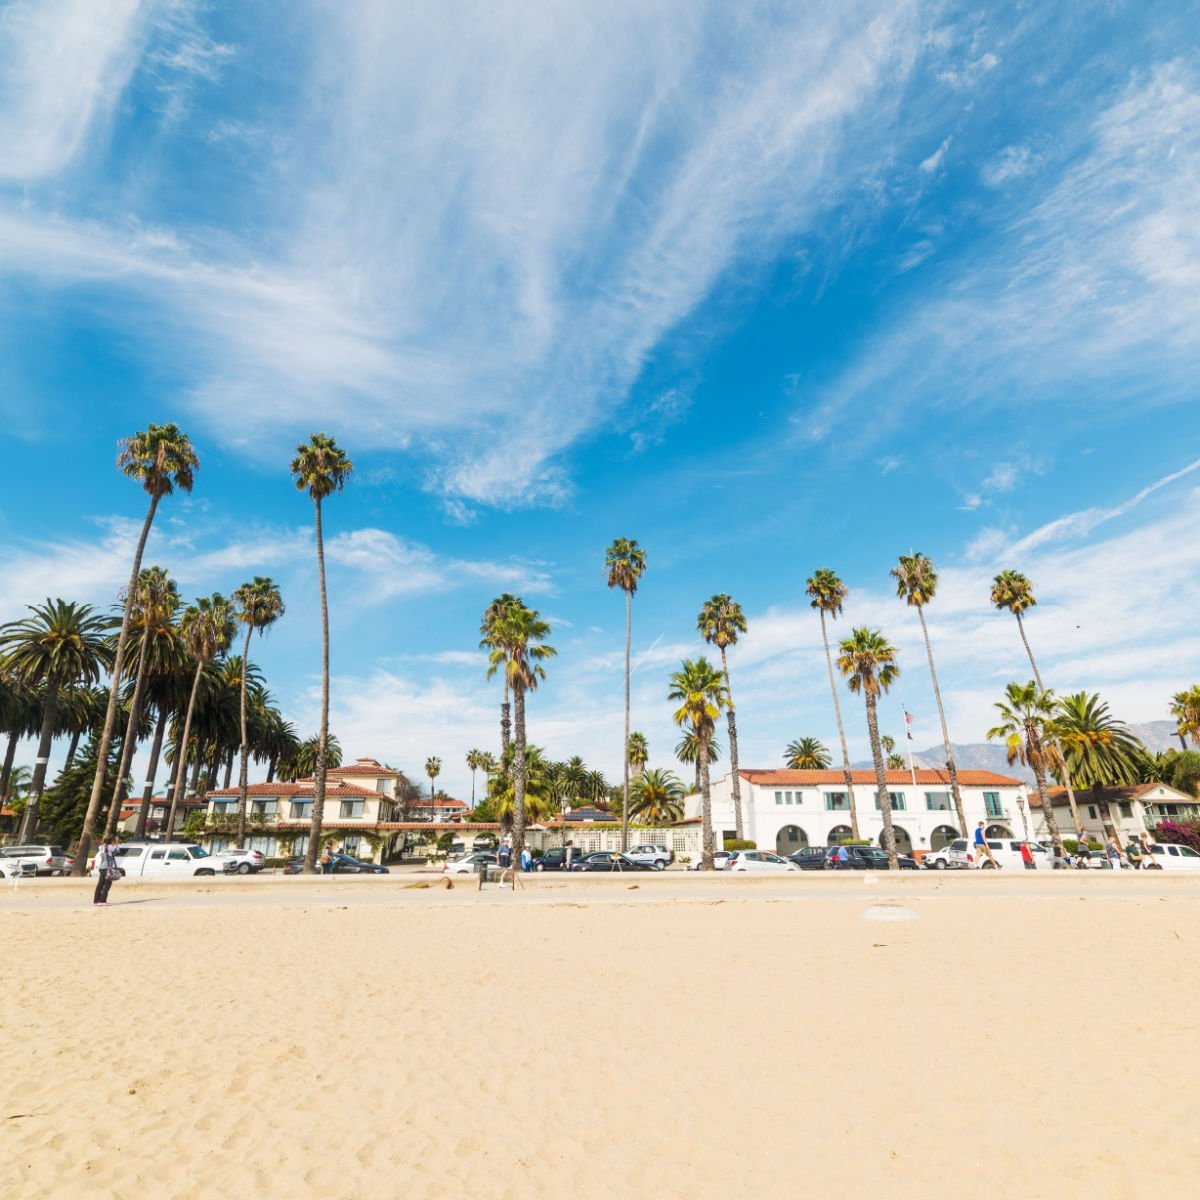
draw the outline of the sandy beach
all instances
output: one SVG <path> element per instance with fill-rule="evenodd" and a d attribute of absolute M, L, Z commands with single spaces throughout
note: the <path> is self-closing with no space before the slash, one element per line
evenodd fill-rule
<path fill-rule="evenodd" d="M 523 893 L 405 888 L 411 879 L 270 879 L 114 888 L 112 907 L 94 911 L 82 883 L 64 879 L 0 890 L 6 952 L 3 1021 L 8 1052 L 0 1079 L 0 1195 L 7 1197 L 603 1197 L 1182 1197 L 1196 1194 L 1200 1125 L 1195 1106 L 1200 878 L 1099 873 L 1058 877 L 790 877 L 771 881 L 683 876 L 535 880 Z"/>

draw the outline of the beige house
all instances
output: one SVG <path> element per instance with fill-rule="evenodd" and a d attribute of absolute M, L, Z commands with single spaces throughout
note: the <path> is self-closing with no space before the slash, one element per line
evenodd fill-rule
<path fill-rule="evenodd" d="M 1163 783 L 1147 783 L 1102 789 L 1100 804 L 1092 788 L 1075 789 L 1076 803 L 1084 830 L 1090 840 L 1102 842 L 1106 839 L 1101 804 L 1106 802 L 1119 838 L 1122 843 L 1146 830 L 1152 832 L 1158 821 L 1200 817 L 1200 801 Z M 1065 788 L 1054 787 L 1047 792 L 1060 833 L 1065 837 L 1075 837 L 1075 828 Z M 1033 790 L 1028 794 L 1033 837 L 1048 840 L 1048 832 L 1039 795 Z"/>

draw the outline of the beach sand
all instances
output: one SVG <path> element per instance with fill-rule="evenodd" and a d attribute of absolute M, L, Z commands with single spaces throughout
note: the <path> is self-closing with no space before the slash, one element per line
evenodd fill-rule
<path fill-rule="evenodd" d="M 1100 873 L 1062 877 L 791 877 L 773 881 L 681 877 L 538 879 L 523 893 L 404 889 L 404 879 L 221 881 L 156 888 L 117 884 L 110 909 L 94 910 L 81 882 L 66 880 L 2 891 L 4 1068 L 0 1069 L 0 1195 L 7 1197 L 576 1197 L 1187 1197 L 1200 1193 L 1200 1118 L 1197 1107 L 1200 879 Z"/>

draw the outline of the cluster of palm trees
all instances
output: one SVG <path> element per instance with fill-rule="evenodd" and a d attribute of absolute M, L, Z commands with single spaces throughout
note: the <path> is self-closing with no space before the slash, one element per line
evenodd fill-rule
<path fill-rule="evenodd" d="M 0 795 L 8 796 L 16 744 L 23 736 L 38 735 L 38 750 L 22 814 L 21 837 L 34 835 L 54 738 L 69 736 L 68 768 L 84 735 L 96 764 L 76 849 L 76 873 L 83 873 L 103 813 L 107 835 L 115 828 L 132 758 L 139 740 L 152 740 L 136 833 L 143 835 L 163 746 L 171 772 L 165 833 L 170 838 L 182 797 L 215 784 L 222 766 L 228 788 L 235 758 L 239 760 L 236 845 L 245 845 L 249 759 L 268 764 L 268 779 L 312 774 L 316 782 L 307 867 L 313 871 L 320 835 L 327 766 L 340 764 L 340 750 L 328 731 L 329 660 L 321 501 L 342 488 L 354 467 L 332 439 L 320 433 L 298 447 L 290 468 L 294 483 L 314 501 L 318 574 L 322 616 L 322 707 L 319 733 L 303 743 L 275 705 L 249 655 L 254 632 L 261 635 L 283 615 L 285 606 L 277 584 L 258 575 L 225 597 L 217 592 L 183 607 L 176 584 L 161 566 L 142 567 L 146 544 L 161 501 L 177 492 L 191 492 L 200 461 L 190 440 L 175 424 L 151 425 L 121 442 L 117 467 L 150 496 L 118 618 L 61 599 L 30 607 L 30 616 L 0 628 L 0 725 L 9 738 Z M 104 795 L 117 746 L 115 785 Z M 244 630 L 240 655 L 233 653 L 240 625 Z M 107 696 L 96 686 L 108 675 Z"/>

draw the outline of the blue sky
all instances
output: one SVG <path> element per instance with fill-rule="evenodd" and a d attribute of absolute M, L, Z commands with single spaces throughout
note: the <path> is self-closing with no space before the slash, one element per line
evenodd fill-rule
<path fill-rule="evenodd" d="M 979 740 L 1004 682 L 1024 672 L 1014 622 L 987 608 L 988 579 L 1003 566 L 1026 570 L 1042 598 L 1028 625 L 1050 686 L 1098 688 L 1129 721 L 1163 718 L 1169 694 L 1200 676 L 1195 547 L 1200 541 L 1200 226 L 1200 20 L 1184 5 L 727 4 L 211 4 L 179 0 L 15 0 L 0 7 L 0 386 L 9 472 L 0 523 L 0 619 L 51 593 L 108 603 L 124 579 L 142 497 L 112 469 L 116 439 L 151 420 L 176 420 L 194 436 L 203 462 L 193 497 L 166 504 L 149 551 L 194 595 L 267 573 L 281 581 L 289 613 L 255 652 L 281 705 L 305 733 L 314 729 L 319 648 L 309 509 L 286 475 L 292 446 L 316 428 L 336 435 L 356 461 L 352 486 L 327 509 L 334 658 L 333 728 L 350 754 L 373 754 L 413 770 L 438 753 L 451 790 L 466 790 L 465 750 L 495 745 L 497 688 L 484 682 L 475 629 L 495 592 L 517 590 L 551 619 L 560 655 L 529 711 L 532 740 L 619 773 L 623 604 L 603 586 L 603 549 L 615 535 L 638 537 L 651 564 L 635 603 L 634 718 L 661 764 L 673 746 L 665 679 L 695 642 L 698 604 L 720 589 L 744 604 L 751 630 L 731 658 L 745 764 L 773 765 L 792 736 L 835 737 L 815 619 L 802 595 L 814 567 L 834 566 L 852 589 L 843 624 L 876 624 L 901 647 L 903 676 L 883 719 L 898 734 L 900 701 L 916 714 L 918 746 L 939 736 L 917 627 L 888 584 L 896 554 L 919 548 L 940 566 L 943 592 L 928 613 L 955 739 Z M 845 704 L 856 758 L 865 750 L 865 724 L 855 700 Z"/>

